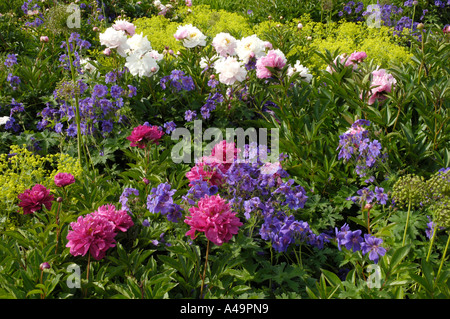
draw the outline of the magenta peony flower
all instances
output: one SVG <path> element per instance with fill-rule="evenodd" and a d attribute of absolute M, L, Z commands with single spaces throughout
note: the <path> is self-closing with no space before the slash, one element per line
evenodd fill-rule
<path fill-rule="evenodd" d="M 49 209 L 50 211 L 54 198 L 50 191 L 42 185 L 37 184 L 30 189 L 25 190 L 23 193 L 18 195 L 18 199 L 22 201 L 18 205 L 23 208 L 24 214 L 30 214 L 37 211 L 41 210 L 44 205 L 48 211 Z"/>
<path fill-rule="evenodd" d="M 209 182 L 209 184 L 213 185 L 220 186 L 224 183 L 223 179 L 223 175 L 224 169 L 222 165 L 213 158 L 208 157 L 208 159 L 202 158 L 202 161 L 197 163 L 194 167 L 192 167 L 190 171 L 186 173 L 186 176 L 191 182 L 201 180 Z M 193 186 L 193 184 L 191 183 L 188 185 Z"/>
<path fill-rule="evenodd" d="M 133 221 L 130 215 L 128 215 L 127 211 L 123 210 L 116 210 L 115 206 L 111 204 L 107 204 L 99 207 L 93 214 L 104 218 L 112 222 L 115 226 L 115 231 L 126 232 L 130 227 L 134 225 Z"/>
<path fill-rule="evenodd" d="M 68 185 L 73 184 L 75 181 L 75 179 L 73 175 L 69 173 L 57 173 L 54 178 L 54 183 L 55 181 L 56 186 L 60 187 L 64 187 Z"/>
<path fill-rule="evenodd" d="M 285 55 L 278 49 L 274 50 L 269 50 L 266 56 L 259 58 L 256 63 L 256 74 L 258 78 L 270 78 L 272 74 L 266 67 L 281 69 L 285 66 L 287 61 Z"/>
<path fill-rule="evenodd" d="M 89 252 L 95 260 L 100 260 L 105 256 L 106 252 L 109 248 L 115 247 L 115 237 L 116 235 L 114 223 L 103 217 L 96 214 L 89 214 L 84 216 L 79 216 L 76 222 L 70 223 L 71 231 L 70 229 L 67 236 L 68 242 L 65 246 L 70 248 L 70 253 L 74 256 L 83 256 Z"/>
<path fill-rule="evenodd" d="M 158 141 L 161 137 L 165 133 L 156 126 L 141 125 L 134 128 L 130 136 L 127 137 L 128 140 L 131 141 L 131 146 L 136 146 L 142 149 L 144 148 L 149 141 L 156 144 L 160 143 Z"/>
<path fill-rule="evenodd" d="M 371 86 L 371 95 L 367 104 L 371 105 L 377 100 L 383 100 L 386 98 L 385 93 L 390 93 L 393 87 L 396 83 L 396 80 L 391 74 L 387 73 L 385 69 L 378 69 L 372 72 L 372 77 L 373 75 Z"/>
<path fill-rule="evenodd" d="M 189 236 L 194 240 L 196 236 L 196 232 L 203 232 L 208 240 L 219 246 L 231 239 L 233 235 L 237 234 L 242 223 L 236 215 L 236 213 L 231 211 L 230 205 L 218 195 L 204 196 L 198 203 L 198 207 L 192 207 L 189 209 L 190 215 L 186 216 L 185 223 L 191 227 L 185 236 Z"/>

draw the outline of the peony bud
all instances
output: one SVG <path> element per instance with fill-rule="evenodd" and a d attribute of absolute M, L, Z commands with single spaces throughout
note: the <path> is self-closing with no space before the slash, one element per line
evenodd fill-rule
<path fill-rule="evenodd" d="M 100 29 L 96 26 L 94 26 L 93 29 L 94 32 L 98 32 L 99 30 Z"/>
<path fill-rule="evenodd" d="M 48 269 L 50 268 L 50 264 L 47 262 L 43 262 L 45 263 L 41 263 L 40 266 L 40 270 Z"/>
<path fill-rule="evenodd" d="M 446 33 L 450 33 L 450 25 L 446 25 L 448 26 L 444 27 L 443 32 Z"/>
<path fill-rule="evenodd" d="M 41 36 L 40 38 L 40 42 L 44 42 L 45 43 L 49 42 L 49 40 L 48 36 Z"/>
<path fill-rule="evenodd" d="M 111 54 L 111 50 L 109 48 L 105 48 L 107 49 L 104 49 L 103 54 L 107 56 L 109 56 Z"/>
<path fill-rule="evenodd" d="M 297 27 L 299 29 L 297 30 L 302 30 L 303 28 L 303 27 L 302 23 L 298 23 Z"/>

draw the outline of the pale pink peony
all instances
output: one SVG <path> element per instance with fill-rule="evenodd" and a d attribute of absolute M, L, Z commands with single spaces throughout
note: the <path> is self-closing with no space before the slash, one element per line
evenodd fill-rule
<path fill-rule="evenodd" d="M 55 185 L 59 187 L 64 187 L 69 185 L 75 183 L 75 179 L 73 175 L 69 173 L 57 173 L 54 178 Z"/>
<path fill-rule="evenodd" d="M 215 49 L 218 54 L 224 57 L 226 57 L 229 55 L 234 55 L 237 45 L 237 41 L 233 36 L 228 33 L 222 32 L 220 32 L 214 37 L 212 41 L 212 45 Z"/>
<path fill-rule="evenodd" d="M 229 85 L 233 85 L 236 81 L 240 82 L 244 81 L 247 75 L 247 71 L 244 66 L 243 62 L 238 61 L 235 57 L 229 56 L 226 58 L 220 59 L 214 63 L 214 67 L 216 71 L 219 75 L 219 81 L 224 84 Z"/>
<path fill-rule="evenodd" d="M 116 30 L 118 31 L 119 30 L 125 31 L 128 35 L 133 36 L 135 33 L 135 29 L 136 29 L 135 25 L 125 20 L 116 20 L 112 27 Z"/>
<path fill-rule="evenodd" d="M 76 222 L 70 223 L 71 231 L 70 229 L 67 236 L 68 242 L 65 247 L 70 248 L 70 253 L 74 256 L 83 256 L 89 252 L 95 260 L 100 260 L 105 256 L 106 252 L 109 248 L 115 247 L 115 237 L 116 235 L 114 223 L 101 216 L 93 214 L 89 214 L 84 216 L 79 216 Z"/>
<path fill-rule="evenodd" d="M 272 75 L 271 71 L 267 67 L 282 69 L 286 64 L 287 60 L 284 54 L 278 49 L 274 50 L 269 50 L 266 56 L 259 58 L 256 63 L 256 73 L 257 77 L 262 79 L 265 78 L 270 78 Z"/>
<path fill-rule="evenodd" d="M 377 100 L 383 100 L 386 98 L 385 93 L 390 93 L 392 89 L 396 84 L 396 80 L 391 74 L 387 73 L 385 69 L 378 69 L 372 72 L 371 95 L 367 104 L 372 105 Z"/>
<path fill-rule="evenodd" d="M 196 232 L 203 232 L 208 240 L 219 246 L 231 239 L 233 235 L 237 234 L 242 223 L 236 215 L 236 213 L 231 211 L 230 205 L 218 195 L 208 196 L 207 195 L 198 201 L 198 207 L 192 207 L 189 209 L 190 215 L 186 216 L 184 222 L 190 226 L 190 230 L 186 232 L 186 236 L 190 236 L 193 240 L 197 236 Z"/>
<path fill-rule="evenodd" d="M 111 204 L 107 204 L 99 207 L 93 214 L 103 217 L 112 222 L 115 226 L 115 231 L 125 232 L 134 225 L 133 221 L 130 215 L 124 210 L 116 210 L 115 206 Z"/>
<path fill-rule="evenodd" d="M 353 70 L 357 70 L 358 63 L 360 63 L 367 58 L 367 54 L 364 52 L 356 52 L 356 51 L 349 56 L 345 53 L 337 56 L 334 60 L 332 64 L 328 66 L 326 70 L 330 73 L 337 71 L 333 68 L 337 65 L 337 62 L 344 65 L 345 67 L 352 66 Z"/>

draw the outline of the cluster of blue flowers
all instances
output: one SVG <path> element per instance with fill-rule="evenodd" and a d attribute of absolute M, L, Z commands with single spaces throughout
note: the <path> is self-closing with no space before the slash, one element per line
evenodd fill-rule
<path fill-rule="evenodd" d="M 174 222 L 178 222 L 182 217 L 182 213 L 183 211 L 181 207 L 173 201 L 173 196 L 177 189 L 171 189 L 171 185 L 168 183 L 163 183 L 154 188 L 153 187 L 147 198 L 147 209 L 152 213 L 159 213 L 165 216 L 170 221 Z"/>
<path fill-rule="evenodd" d="M 343 159 L 345 163 L 354 158 L 356 166 L 355 165 L 357 175 L 362 178 L 366 176 L 370 170 L 375 168 L 378 160 L 382 159 L 382 155 L 381 151 L 382 147 L 379 141 L 375 139 L 370 141 L 369 131 L 362 126 L 370 126 L 370 121 L 361 119 L 354 122 L 349 130 L 340 136 L 339 147 L 336 149 L 339 150 L 338 159 Z"/>
<path fill-rule="evenodd" d="M 165 90 L 165 89 L 169 87 L 175 92 L 179 92 L 183 90 L 187 91 L 191 91 L 195 89 L 195 85 L 193 80 L 191 76 L 185 75 L 184 71 L 180 70 L 172 70 L 171 74 L 163 77 L 160 80 L 160 84 L 161 88 Z"/>
<path fill-rule="evenodd" d="M 81 54 L 82 50 L 86 50 L 91 47 L 91 43 L 87 40 L 83 40 L 78 33 L 74 32 L 70 36 L 68 40 L 68 45 L 65 40 L 62 42 L 61 47 L 62 49 L 66 49 L 66 53 L 60 55 L 59 60 L 61 62 L 61 66 L 66 70 L 70 70 L 69 55 L 69 48 L 72 55 L 72 63 L 75 68 L 79 73 L 83 73 L 81 66 Z"/>
<path fill-rule="evenodd" d="M 29 11 L 38 11 L 41 7 L 37 4 L 31 5 L 35 1 L 33 0 L 27 0 L 29 1 L 25 1 L 21 7 L 21 8 L 25 15 L 29 15 Z M 31 27 L 38 27 L 44 23 L 43 19 L 44 19 L 43 13 L 39 12 L 38 14 L 39 16 L 35 18 L 33 22 L 26 22 L 25 25 Z"/>
<path fill-rule="evenodd" d="M 15 75 L 13 75 L 14 69 L 14 65 L 18 64 L 17 59 L 17 54 L 8 54 L 5 60 L 4 65 L 7 67 L 9 71 L 7 77 L 7 81 L 13 90 L 17 90 L 19 85 L 21 81 L 19 77 Z"/>
<path fill-rule="evenodd" d="M 19 132 L 20 131 L 20 127 L 18 123 L 17 124 L 17 120 L 14 116 L 14 114 L 19 113 L 21 113 L 25 111 L 25 109 L 22 103 L 17 102 L 13 97 L 10 106 L 10 112 L 8 121 L 6 122 L 4 126 L 5 130 L 11 130 L 15 132 Z"/>
<path fill-rule="evenodd" d="M 364 234 L 364 237 L 362 237 L 362 231 L 360 230 L 351 231 L 348 224 L 344 224 L 339 230 L 336 227 L 335 231 L 337 242 L 338 248 L 340 251 L 343 245 L 347 250 L 351 250 L 354 252 L 361 251 L 363 255 L 369 254 L 369 259 L 375 262 L 373 263 L 378 263 L 380 257 L 384 256 L 386 252 L 385 248 L 381 246 L 383 240 L 374 236 L 370 234 Z"/>

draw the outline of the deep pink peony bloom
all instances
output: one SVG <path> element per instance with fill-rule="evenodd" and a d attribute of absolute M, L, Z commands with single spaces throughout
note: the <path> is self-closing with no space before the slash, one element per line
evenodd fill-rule
<path fill-rule="evenodd" d="M 54 198 L 52 194 L 50 194 L 50 190 L 39 184 L 37 184 L 30 189 L 25 190 L 23 193 L 18 195 L 18 199 L 22 201 L 18 205 L 23 208 L 24 214 L 30 214 L 37 211 L 41 210 L 44 205 L 48 211 L 49 209 L 50 211 Z"/>
<path fill-rule="evenodd" d="M 115 206 L 111 204 L 107 204 L 99 207 L 93 214 L 101 217 L 105 218 L 110 221 L 115 225 L 115 231 L 125 232 L 134 225 L 133 221 L 130 215 L 124 210 L 116 210 Z"/>
<path fill-rule="evenodd" d="M 159 144 L 159 140 L 162 136 L 165 133 L 156 126 L 139 125 L 133 129 L 132 134 L 126 138 L 131 142 L 130 146 L 136 146 L 142 149 L 146 146 L 148 142 L 153 142 L 151 143 Z"/>
<path fill-rule="evenodd" d="M 56 186 L 60 187 L 64 187 L 71 184 L 75 183 L 75 179 L 73 175 L 69 173 L 57 173 L 54 178 L 54 183 L 55 181 Z"/>
<path fill-rule="evenodd" d="M 212 196 L 204 196 L 198 203 L 198 207 L 192 207 L 189 209 L 190 215 L 186 216 L 184 222 L 190 226 L 190 230 L 186 232 L 186 236 L 190 236 L 194 240 L 196 236 L 196 232 L 203 232 L 208 240 L 219 246 L 231 239 L 233 235 L 237 234 L 242 223 L 236 215 L 236 213 L 231 211 L 230 205 L 218 195 L 214 195 Z"/>
<path fill-rule="evenodd" d="M 383 100 L 386 98 L 385 93 L 390 93 L 392 89 L 396 84 L 396 80 L 391 74 L 387 73 L 385 69 L 378 69 L 372 72 L 372 77 L 373 75 L 371 86 L 372 87 L 371 91 L 371 95 L 367 104 L 372 105 L 377 100 Z"/>
<path fill-rule="evenodd" d="M 76 222 L 70 223 L 71 231 L 70 229 L 67 236 L 68 242 L 65 246 L 70 248 L 70 253 L 74 256 L 83 256 L 89 252 L 95 260 L 100 260 L 105 256 L 106 252 L 109 248 L 115 247 L 115 237 L 116 235 L 114 223 L 103 217 L 96 214 L 89 214 L 84 216 L 79 216 Z"/>
<path fill-rule="evenodd" d="M 223 140 L 215 145 L 211 152 L 211 156 L 219 162 L 224 164 L 225 168 L 229 168 L 234 161 L 238 156 L 241 150 L 236 147 L 234 143 L 230 143 L 225 140 Z"/>
<path fill-rule="evenodd" d="M 272 74 L 270 70 L 266 67 L 281 69 L 286 65 L 287 60 L 283 53 L 278 49 L 274 50 L 269 50 L 266 56 L 259 58 L 256 63 L 256 74 L 258 78 L 270 78 Z"/>
<path fill-rule="evenodd" d="M 220 186 L 224 183 L 223 178 L 223 173 L 224 169 L 221 163 L 216 162 L 214 158 L 211 158 L 211 161 L 206 159 L 202 158 L 203 161 L 198 163 L 193 167 L 192 167 L 190 171 L 186 173 L 186 177 L 192 182 L 193 181 L 201 180 L 209 182 L 212 185 Z M 188 185 L 193 186 L 193 184 L 191 183 Z"/>

